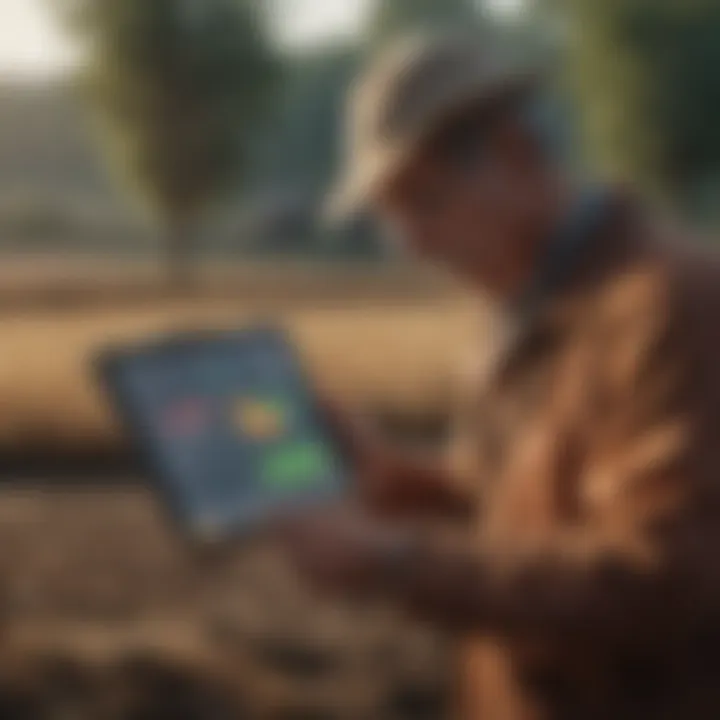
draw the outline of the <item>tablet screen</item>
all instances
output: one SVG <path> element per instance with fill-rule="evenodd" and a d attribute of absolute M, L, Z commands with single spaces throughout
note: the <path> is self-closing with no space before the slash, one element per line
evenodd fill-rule
<path fill-rule="evenodd" d="M 294 352 L 282 334 L 271 330 L 251 330 L 220 337 L 176 340 L 115 356 L 108 376 L 134 437 L 141 443 L 174 506 L 193 534 L 215 539 L 257 523 L 277 512 L 298 505 L 323 501 L 344 491 L 346 474 L 343 463 L 325 427 L 311 391 Z"/>

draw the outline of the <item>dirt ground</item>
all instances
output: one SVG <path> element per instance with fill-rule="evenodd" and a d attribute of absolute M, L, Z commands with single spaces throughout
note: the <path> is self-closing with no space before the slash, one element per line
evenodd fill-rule
<path fill-rule="evenodd" d="M 0 647 L 0 717 L 9 720 L 72 718 L 76 720 L 224 719 L 293 720 L 403 720 L 445 717 L 447 669 L 445 644 L 426 630 L 412 625 L 383 608 L 329 606 L 302 589 L 273 547 L 259 546 L 214 559 L 195 557 L 168 526 L 151 497 L 142 490 L 5 490 L 0 495 L 0 608 L 3 614 Z"/>

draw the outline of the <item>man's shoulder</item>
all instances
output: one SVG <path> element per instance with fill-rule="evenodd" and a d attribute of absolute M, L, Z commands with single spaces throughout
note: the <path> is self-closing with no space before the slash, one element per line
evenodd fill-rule
<path fill-rule="evenodd" d="M 648 308 L 648 304 L 668 308 L 685 302 L 688 297 L 703 296 L 711 303 L 720 302 L 720 249 L 710 241 L 693 234 L 665 220 L 646 216 L 622 239 L 618 262 L 610 263 L 609 271 L 599 286 L 599 296 L 607 299 L 619 311 L 629 315 L 644 313 Z"/>
<path fill-rule="evenodd" d="M 720 327 L 720 252 L 709 243 L 672 228 L 662 227 L 650 231 L 641 238 L 623 263 L 610 273 L 599 289 L 596 300 L 596 323 L 598 327 L 614 330 L 614 337 L 620 337 L 626 342 L 657 344 L 660 337 L 674 338 L 675 350 L 683 354 L 692 352 L 694 348 L 702 352 L 708 352 L 707 344 L 713 344 L 720 355 L 720 342 L 713 341 L 714 334 L 711 328 Z"/>
<path fill-rule="evenodd" d="M 717 307 L 720 303 L 720 250 L 707 239 L 700 239 L 692 237 L 677 237 L 668 249 L 666 262 L 669 281 L 674 288 L 677 301 L 696 298 L 700 301 L 706 302 L 713 307 Z"/>

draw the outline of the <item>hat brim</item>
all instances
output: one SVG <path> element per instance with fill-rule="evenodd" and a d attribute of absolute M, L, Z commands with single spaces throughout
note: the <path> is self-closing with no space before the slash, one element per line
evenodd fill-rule
<path fill-rule="evenodd" d="M 377 156 L 370 162 L 363 165 L 362 171 L 350 175 L 340 185 L 330 192 L 326 198 L 322 215 L 325 222 L 331 224 L 337 224 L 352 220 L 356 216 L 366 211 L 374 199 L 388 183 L 398 176 L 411 160 L 414 154 L 415 146 L 409 144 L 404 147 L 382 156 Z"/>

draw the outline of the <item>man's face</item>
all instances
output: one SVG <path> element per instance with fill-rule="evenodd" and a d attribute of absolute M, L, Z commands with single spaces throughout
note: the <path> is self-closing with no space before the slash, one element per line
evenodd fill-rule
<path fill-rule="evenodd" d="M 514 152 L 512 138 L 503 136 L 503 128 L 489 135 L 481 150 L 476 145 L 472 154 L 428 152 L 417 158 L 378 200 L 378 215 L 393 237 L 414 253 L 445 265 L 457 273 L 485 281 L 491 286 L 504 283 L 507 277 L 517 273 L 517 266 L 523 259 L 518 237 L 535 194 L 531 169 L 520 152 Z"/>

